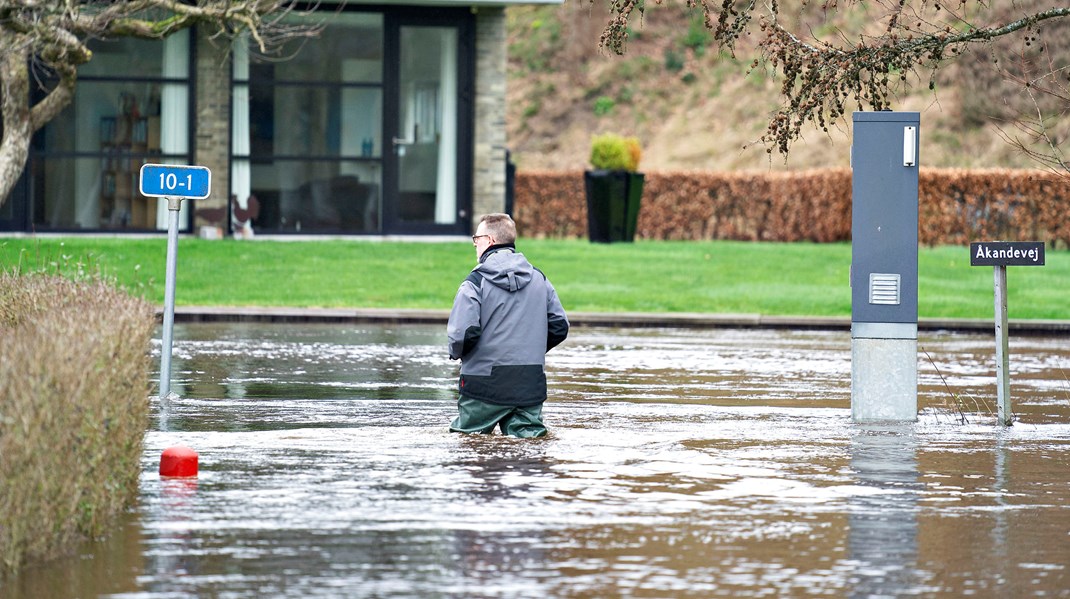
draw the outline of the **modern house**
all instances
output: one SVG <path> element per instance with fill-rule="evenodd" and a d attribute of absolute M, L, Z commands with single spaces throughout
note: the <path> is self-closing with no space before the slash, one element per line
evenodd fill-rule
<path fill-rule="evenodd" d="M 0 213 L 0 232 L 154 232 L 167 228 L 166 202 L 139 194 L 139 168 L 144 163 L 195 164 L 212 169 L 211 197 L 183 204 L 180 225 L 189 233 L 241 235 L 247 221 L 258 234 L 447 235 L 470 233 L 477 215 L 506 208 L 506 147 L 505 114 L 506 51 L 505 8 L 508 4 L 557 3 L 561 0 L 429 0 L 421 3 L 384 1 L 374 4 L 320 5 L 315 13 L 302 17 L 324 24 L 318 37 L 288 43 L 285 60 L 253 60 L 245 42 L 229 44 L 192 29 L 159 41 L 127 39 L 93 42 L 93 60 L 82 68 L 73 104 L 34 137 L 26 171 Z"/>

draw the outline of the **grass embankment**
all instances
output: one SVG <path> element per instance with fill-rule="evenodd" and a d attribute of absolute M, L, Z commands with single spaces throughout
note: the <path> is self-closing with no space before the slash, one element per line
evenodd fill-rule
<path fill-rule="evenodd" d="M 567 311 L 741 313 L 792 316 L 849 316 L 851 309 L 849 281 L 850 244 L 643 241 L 632 244 L 599 245 L 580 240 L 520 240 L 519 248 L 552 279 Z M 297 241 L 207 241 L 190 238 L 179 242 L 176 303 L 180 305 L 419 308 L 448 309 L 458 285 L 475 262 L 471 244 L 461 241 L 450 243 L 343 240 Z M 0 267 L 45 259 L 60 268 L 72 261 L 89 261 L 127 288 L 160 306 L 164 296 L 166 239 L 73 238 L 0 239 Z M 970 267 L 967 247 L 921 248 L 919 259 L 920 317 L 993 318 L 993 280 L 991 267 Z M 1045 267 L 1013 267 L 1009 269 L 1009 317 L 1021 319 L 1070 319 L 1070 252 L 1049 250 Z"/>
<path fill-rule="evenodd" d="M 57 276 L 30 274 L 19 276 L 0 272 L 0 578 L 31 558 L 45 558 L 67 551 L 76 539 L 102 536 L 117 515 L 136 498 L 144 434 L 148 423 L 149 347 L 155 324 L 152 306 L 97 278 L 85 278 L 77 282 Z"/>

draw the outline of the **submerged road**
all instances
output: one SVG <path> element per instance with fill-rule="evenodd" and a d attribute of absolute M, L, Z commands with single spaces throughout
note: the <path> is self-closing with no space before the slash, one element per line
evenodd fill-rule
<path fill-rule="evenodd" d="M 919 420 L 913 424 L 863 425 L 850 422 L 850 339 L 846 331 L 580 327 L 546 357 L 551 397 L 544 412 L 551 434 L 540 441 L 448 433 L 447 426 L 456 410 L 456 364 L 447 358 L 440 324 L 272 324 L 219 322 L 176 325 L 174 390 L 179 397 L 163 403 L 152 397 L 152 420 L 146 439 L 138 504 L 109 538 L 82 546 L 76 555 L 44 564 L 1 586 L 4 599 L 232 597 L 505 598 L 676 597 L 1064 597 L 1070 584 L 1070 346 L 1063 337 L 1023 336 L 1012 339 L 1016 424 L 1010 428 L 994 425 L 992 342 L 983 335 L 940 332 L 919 334 Z M 162 479 L 157 470 L 162 450 L 182 443 L 199 451 L 201 468 L 197 479 Z"/>
<path fill-rule="evenodd" d="M 344 308 L 237 307 L 185 306 L 176 308 L 175 322 L 315 323 L 388 324 L 446 324 L 449 310 Z M 821 330 L 851 330 L 851 319 L 846 317 L 773 316 L 757 314 L 651 313 L 632 312 L 599 313 L 569 311 L 570 324 L 578 326 L 640 328 L 723 328 Z M 919 331 L 937 331 L 991 333 L 995 327 L 993 319 L 963 319 L 921 318 L 918 324 Z M 1011 334 L 1070 335 L 1070 320 L 1034 320 L 1012 319 L 1009 323 Z"/>

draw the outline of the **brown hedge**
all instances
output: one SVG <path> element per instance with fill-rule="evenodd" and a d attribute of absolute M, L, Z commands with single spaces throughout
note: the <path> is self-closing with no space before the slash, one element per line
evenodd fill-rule
<path fill-rule="evenodd" d="M 656 172 L 647 174 L 637 232 L 639 239 L 803 241 L 829 242 L 850 240 L 851 222 L 851 169 L 840 168 L 781 173 Z M 929 245 L 962 244 L 981 239 L 1038 240 L 1061 244 L 1070 243 L 1070 228 L 1064 216 L 1070 206 L 1070 179 L 1041 171 L 997 170 L 922 169 L 919 179 L 919 242 Z M 586 209 L 582 171 L 520 171 L 516 177 L 515 216 L 523 235 L 538 237 L 586 237 Z"/>
<path fill-rule="evenodd" d="M 1064 247 L 1070 243 L 1070 224 L 1067 220 L 1070 209 L 1070 178 L 1041 171 L 1009 170 L 955 170 L 922 170 L 919 183 L 919 240 L 927 245 L 962 244 L 980 240 L 1034 240 Z"/>

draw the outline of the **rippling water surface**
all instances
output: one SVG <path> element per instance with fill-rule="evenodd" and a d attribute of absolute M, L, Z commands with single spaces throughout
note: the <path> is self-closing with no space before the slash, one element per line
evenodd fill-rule
<path fill-rule="evenodd" d="M 154 405 L 154 420 L 146 440 L 140 502 L 110 538 L 83 546 L 78 555 L 27 571 L 2 589 L 4 597 L 780 597 L 789 596 L 1070 597 L 1070 343 L 1064 338 L 1012 338 L 1012 393 L 1019 422 L 1007 429 L 994 426 L 994 342 L 989 336 L 928 335 L 919 340 L 919 422 L 911 425 L 861 425 L 850 422 L 850 339 L 847 333 L 721 330 L 578 329 L 547 360 L 552 397 L 544 410 L 552 435 L 540 441 L 449 434 L 456 366 L 445 358 L 442 327 L 363 327 L 295 325 L 188 325 L 176 327 L 174 389 L 182 398 Z M 161 450 L 182 443 L 200 453 L 201 473 L 195 480 L 162 480 L 157 473 Z"/>

